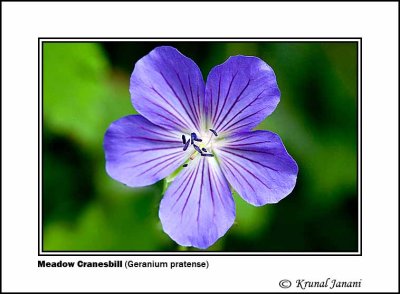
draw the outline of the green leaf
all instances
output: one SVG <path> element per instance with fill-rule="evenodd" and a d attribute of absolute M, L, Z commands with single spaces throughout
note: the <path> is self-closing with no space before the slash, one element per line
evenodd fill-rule
<path fill-rule="evenodd" d="M 236 219 L 234 225 L 232 229 L 232 233 L 242 235 L 249 237 L 258 232 L 264 227 L 268 226 L 269 221 L 273 219 L 274 213 L 274 209 L 273 205 L 265 205 L 260 207 L 256 207 L 248 203 L 242 199 L 236 191 L 232 192 L 236 206 Z"/>
<path fill-rule="evenodd" d="M 93 43 L 44 43 L 43 54 L 43 109 L 44 123 L 53 131 L 67 136 L 82 144 L 98 151 L 102 150 L 102 142 L 104 134 L 109 124 L 114 120 L 126 114 L 133 113 L 128 92 L 129 82 L 129 76 L 124 77 L 126 83 L 118 86 L 111 78 L 110 73 L 111 69 L 99 44 Z"/>

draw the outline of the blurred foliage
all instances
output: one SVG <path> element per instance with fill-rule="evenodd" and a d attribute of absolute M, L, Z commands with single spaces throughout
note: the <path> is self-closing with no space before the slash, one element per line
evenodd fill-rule
<path fill-rule="evenodd" d="M 357 251 L 358 206 L 357 195 L 357 49 L 356 43 L 282 42 L 236 42 L 232 43 L 212 42 L 180 42 L 176 43 L 130 42 L 107 42 L 103 43 L 45 43 L 43 50 L 43 222 L 44 226 L 43 245 L 45 251 L 154 251 L 197 250 L 178 246 L 162 231 L 158 216 L 158 207 L 164 186 L 162 181 L 146 188 L 133 189 L 116 182 L 106 174 L 102 143 L 105 131 L 111 122 L 121 117 L 135 112 L 130 102 L 129 90 L 129 77 L 136 61 L 159 45 L 172 45 L 199 64 L 205 79 L 212 67 L 223 62 L 231 55 L 253 55 L 264 59 L 275 71 L 282 96 L 276 111 L 256 128 L 278 132 L 290 154 L 295 158 L 299 166 L 297 185 L 289 196 L 277 204 L 255 207 L 248 204 L 234 192 L 237 216 L 234 226 L 209 250 L 221 251 L 308 252 Z"/>

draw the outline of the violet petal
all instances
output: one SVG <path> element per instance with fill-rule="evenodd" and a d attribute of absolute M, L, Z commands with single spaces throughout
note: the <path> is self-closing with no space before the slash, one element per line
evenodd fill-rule
<path fill-rule="evenodd" d="M 130 90 L 132 103 L 136 110 L 154 124 L 161 126 L 167 129 L 178 130 L 183 133 L 187 133 L 200 130 L 200 123 L 203 111 L 204 83 L 201 72 L 195 62 L 180 53 L 176 48 L 166 46 L 156 48 L 137 62 L 130 79 Z"/>
<path fill-rule="evenodd" d="M 298 167 L 295 161 L 287 152 L 279 136 L 270 131 L 257 131 L 238 134 L 227 138 L 225 145 L 215 150 L 221 164 L 221 169 L 229 182 L 242 198 L 253 205 L 258 206 L 270 203 L 276 203 L 288 195 L 293 189 L 296 182 L 298 171 Z"/>
<path fill-rule="evenodd" d="M 232 133 L 250 130 L 257 125 L 269 115 L 273 112 L 280 100 L 280 93 L 274 72 L 271 67 L 262 60 L 256 57 L 246 56 L 234 56 L 229 58 L 226 62 L 213 68 L 207 78 L 205 100 L 209 125 L 212 129 L 219 133 L 223 132 Z"/>
<path fill-rule="evenodd" d="M 106 162 L 106 171 L 112 178 L 132 187 L 138 187 L 152 184 L 162 179 L 170 174 L 185 162 L 190 153 L 182 151 L 182 142 L 180 136 L 172 134 L 164 129 L 153 124 L 143 117 L 139 115 L 130 115 L 122 118 L 112 123 L 106 131 L 104 139 L 104 146 Z"/>
<path fill-rule="evenodd" d="M 159 216 L 164 230 L 169 236 L 179 244 L 183 246 L 192 246 L 203 249 L 207 248 L 216 242 L 218 238 L 224 235 L 234 222 L 235 216 L 235 205 L 227 182 L 214 158 L 196 157 L 190 165 L 181 172 L 173 182 L 166 192 L 160 204 Z"/>

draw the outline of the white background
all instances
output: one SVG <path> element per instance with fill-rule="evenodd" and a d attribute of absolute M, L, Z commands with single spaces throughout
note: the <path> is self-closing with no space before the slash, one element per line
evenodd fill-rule
<path fill-rule="evenodd" d="M 292 3 L 110 3 L 3 3 L 2 8 L 2 275 L 2 291 L 116 291 L 126 292 L 141 291 L 264 291 L 300 291 L 293 286 L 289 289 L 281 289 L 278 284 L 281 279 L 324 280 L 329 277 L 345 280 L 362 280 L 362 288 L 355 291 L 393 292 L 398 290 L 398 55 L 398 3 Z M 50 269 L 38 268 L 37 244 L 38 142 L 38 37 L 362 37 L 362 213 L 363 235 L 362 256 L 324 257 L 312 256 L 220 257 L 136 257 L 140 261 L 209 260 L 210 269 L 144 269 Z M 86 259 L 83 257 L 45 257 L 49 261 Z M 109 257 L 90 257 L 86 260 L 125 259 Z M 332 291 L 319 288 L 313 291 Z"/>

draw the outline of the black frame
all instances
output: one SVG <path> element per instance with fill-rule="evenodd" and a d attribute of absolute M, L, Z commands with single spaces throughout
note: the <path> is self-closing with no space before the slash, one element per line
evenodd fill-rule
<path fill-rule="evenodd" d="M 261 38 L 257 37 L 253 38 L 248 37 L 224 38 L 190 38 L 186 37 L 174 38 L 160 37 L 162 38 L 136 38 L 118 37 L 104 38 L 83 37 L 75 38 L 39 37 L 38 40 L 38 140 L 38 204 L 38 257 L 45 256 L 362 256 L 362 178 L 361 174 L 362 170 L 362 93 L 362 37 L 340 37 L 334 38 L 330 37 L 294 38 L 296 37 L 282 38 Z M 264 253 L 257 253 L 242 251 L 235 253 L 221 254 L 225 251 L 203 251 L 189 253 L 173 251 L 83 251 L 43 251 L 43 220 L 41 202 L 41 189 L 43 186 L 43 176 L 41 168 L 43 164 L 42 152 L 41 147 L 43 143 L 42 135 L 43 131 L 43 74 L 42 70 L 43 66 L 43 46 L 44 42 L 59 43 L 116 42 L 125 42 L 131 41 L 138 42 L 219 42 L 261 42 L 304 43 L 321 42 L 330 43 L 337 42 L 357 44 L 357 66 L 358 72 L 357 79 L 357 109 L 356 113 L 357 125 L 357 181 L 359 233 L 359 252 L 344 254 L 339 252 L 336 254 L 331 253 L 333 252 L 312 254 L 308 251 L 303 254 L 295 253 L 291 254 L 287 252 L 273 254 L 268 252 Z"/>

